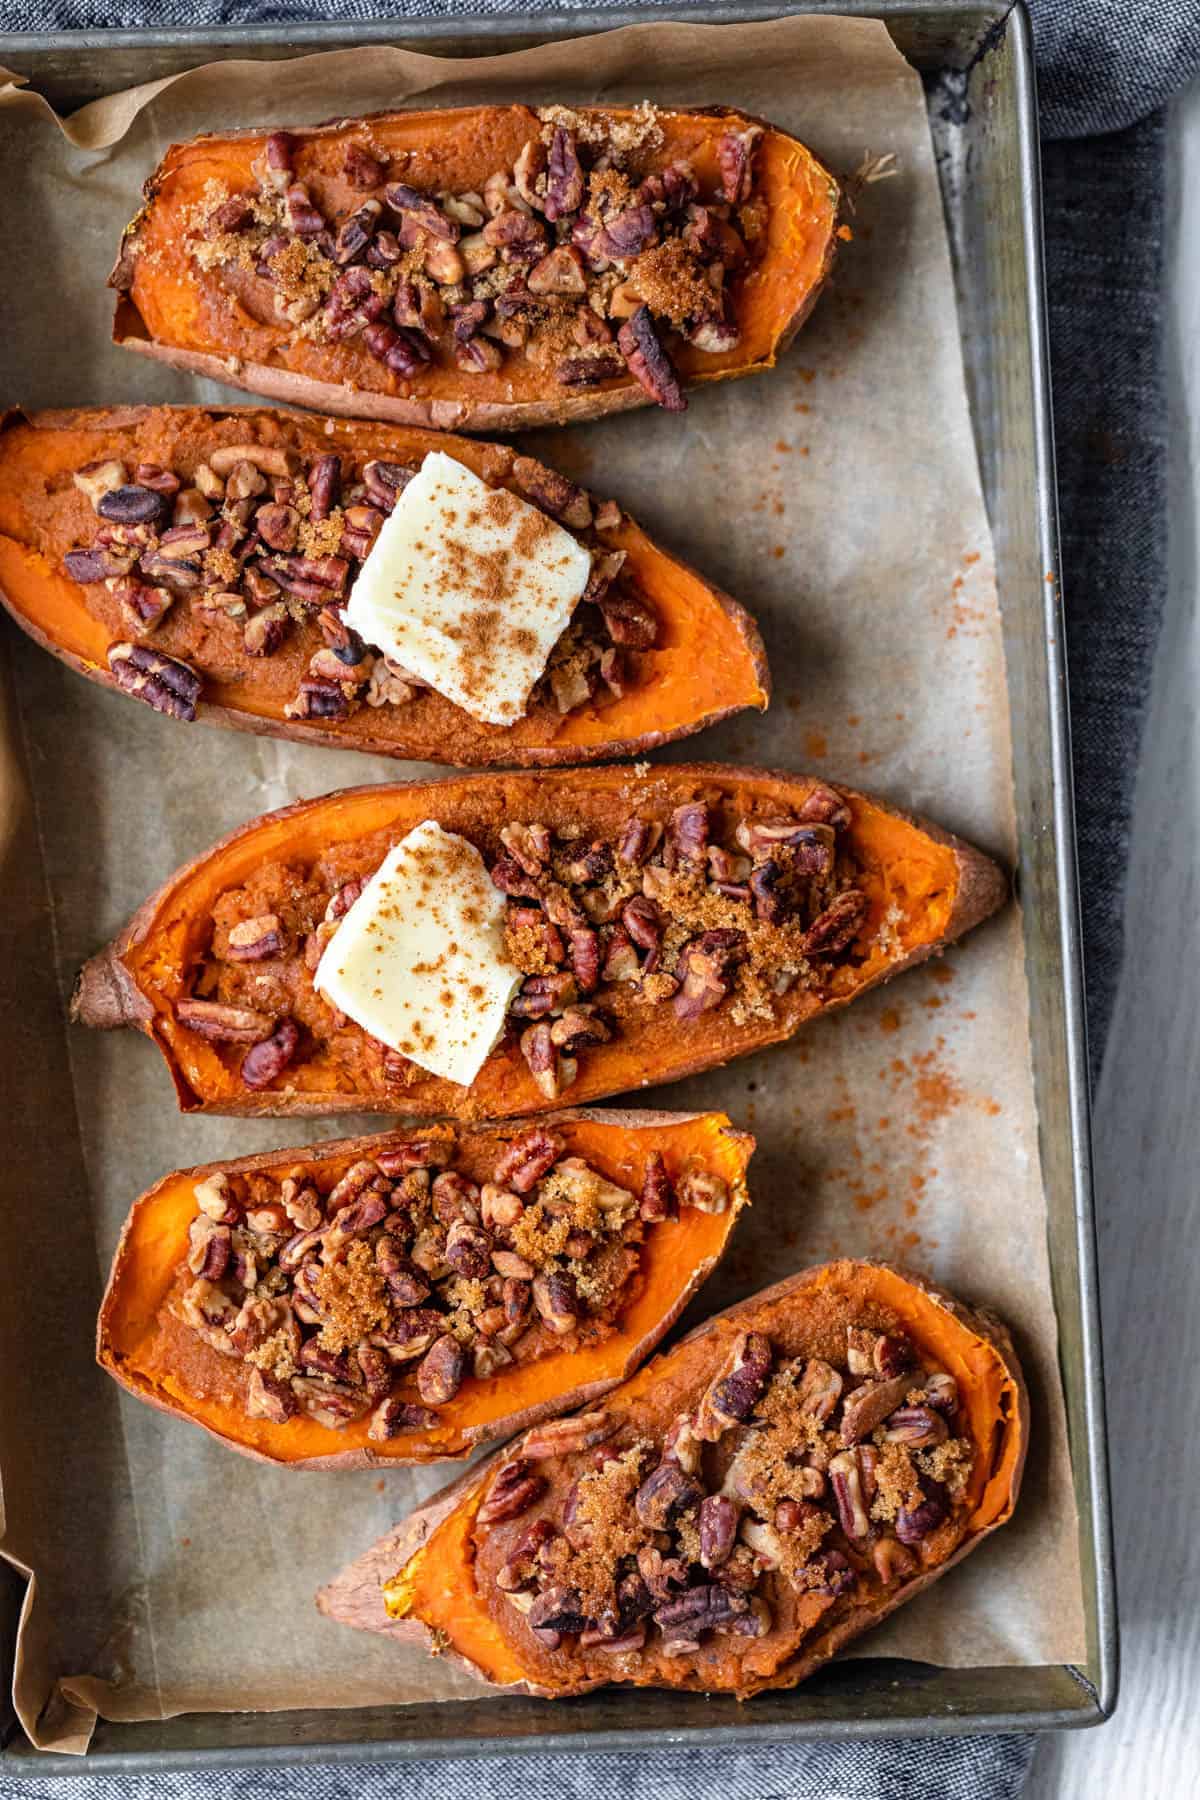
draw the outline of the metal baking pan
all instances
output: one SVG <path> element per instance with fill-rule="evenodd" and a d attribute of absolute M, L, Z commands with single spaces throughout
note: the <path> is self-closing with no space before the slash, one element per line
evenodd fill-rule
<path fill-rule="evenodd" d="M 679 16 L 712 23 L 822 11 L 881 18 L 924 77 L 954 261 L 969 390 L 995 547 L 1008 668 L 1034 1071 L 1049 1219 L 1049 1245 L 1080 1529 L 1088 1654 L 1080 1666 L 940 1668 L 879 1658 L 836 1663 L 794 1692 L 765 1694 L 745 1708 L 730 1699 L 619 1690 L 568 1702 L 513 1699 L 283 1714 L 187 1715 L 157 1723 L 99 1724 L 87 1759 L 50 1756 L 30 1748 L 6 1703 L 20 1591 L 0 1570 L 0 1664 L 5 1672 L 0 1728 L 0 1771 L 8 1778 L 360 1761 L 559 1749 L 615 1749 L 1073 1727 L 1101 1722 L 1116 1704 L 1117 1648 L 1091 1182 L 1087 1067 L 1041 242 L 1040 181 L 1030 26 L 1024 7 L 856 0 L 756 1 L 734 7 L 688 4 Z M 268 58 L 389 41 L 443 56 L 483 54 L 672 15 L 669 5 L 411 21 L 0 36 L 0 57 L 63 113 L 105 94 L 218 58 Z"/>

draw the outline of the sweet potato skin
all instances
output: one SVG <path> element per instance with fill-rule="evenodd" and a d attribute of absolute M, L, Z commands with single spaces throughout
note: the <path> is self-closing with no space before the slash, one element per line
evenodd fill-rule
<path fill-rule="evenodd" d="M 640 678 L 623 699 L 609 697 L 565 716 L 531 715 L 510 727 L 484 724 L 430 691 L 399 709 L 362 707 L 346 721 L 303 721 L 284 715 L 308 659 L 286 649 L 267 661 L 246 658 L 238 680 L 207 679 L 196 715 L 203 721 L 251 733 L 395 757 L 468 766 L 554 766 L 646 751 L 706 728 L 748 706 L 763 711 L 769 702 L 770 680 L 764 647 L 755 623 L 739 603 L 647 537 L 626 514 L 604 539 L 605 548 L 621 550 L 660 614 L 664 645 L 644 655 Z M 85 507 L 69 486 L 47 521 L 42 497 L 49 480 L 63 481 L 65 468 L 108 457 L 171 463 L 172 446 L 243 439 L 313 455 L 336 449 L 398 462 L 418 460 L 433 449 L 446 451 L 478 472 L 520 491 L 511 477 L 513 450 L 415 429 L 342 423 L 257 407 L 129 407 L 24 411 L 14 407 L 0 416 L 0 602 L 27 635 L 78 673 L 113 691 L 119 688 L 105 657 L 109 633 L 84 607 L 81 590 L 56 567 L 75 540 L 70 523 Z M 699 658 L 698 644 L 720 653 Z"/>
<path fill-rule="evenodd" d="M 123 1313 L 135 1296 L 134 1242 L 142 1227 L 151 1228 L 156 1199 L 174 1184 L 198 1182 L 216 1173 L 246 1174 L 333 1162 L 342 1166 L 397 1146 L 414 1134 L 402 1131 L 262 1153 L 171 1172 L 136 1202 L 123 1226 L 97 1320 L 96 1361 L 133 1396 L 173 1417 L 184 1418 L 250 1460 L 296 1469 L 319 1470 L 415 1465 L 460 1460 L 480 1445 L 509 1438 L 563 1412 L 594 1403 L 640 1367 L 716 1267 L 741 1209 L 749 1202 L 744 1173 L 756 1146 L 752 1135 L 733 1127 L 725 1115 L 614 1108 L 604 1110 L 566 1109 L 546 1117 L 545 1127 L 562 1131 L 570 1150 L 581 1126 L 614 1155 L 626 1148 L 647 1150 L 681 1142 L 690 1126 L 730 1179 L 729 1206 L 719 1226 L 705 1228 L 714 1241 L 709 1252 L 695 1258 L 681 1276 L 667 1304 L 631 1339 L 626 1323 L 603 1345 L 607 1367 L 602 1378 L 582 1381 L 479 1423 L 458 1422 L 446 1443 L 435 1443 L 417 1434 L 389 1447 L 365 1442 L 313 1456 L 286 1454 L 280 1446 L 260 1447 L 238 1435 L 238 1416 L 210 1418 L 167 1394 L 122 1346 Z M 518 1122 L 455 1127 L 458 1142 L 487 1149 L 524 1129 Z M 208 1387 L 220 1386 L 224 1359 L 209 1355 Z M 335 1445 L 343 1434 L 330 1431 L 329 1440 Z"/>
<path fill-rule="evenodd" d="M 141 264 L 146 239 L 157 257 L 174 236 L 174 189 L 187 199 L 213 174 L 243 179 L 267 135 L 254 129 L 172 145 L 146 185 L 147 203 L 128 228 L 110 282 L 118 291 L 112 338 L 122 348 L 278 401 L 332 413 L 447 430 L 503 433 L 601 418 L 651 403 L 646 391 L 629 374 L 572 394 L 521 359 L 495 377 L 463 376 L 441 370 L 433 384 L 421 377 L 381 387 L 380 366 L 361 351 L 295 354 L 283 329 L 239 333 L 236 342 L 221 342 L 190 324 L 190 343 L 163 292 L 179 272 L 164 277 Z M 832 268 L 841 195 L 833 178 L 800 143 L 767 123 L 723 106 L 660 112 L 666 155 L 696 148 L 709 157 L 716 139 L 726 128 L 762 125 L 767 198 L 780 213 L 759 288 L 735 296 L 735 311 L 752 343 L 721 355 L 704 356 L 687 349 L 679 371 L 689 388 L 771 368 L 807 318 Z M 287 130 L 300 157 L 314 156 L 327 176 L 334 151 L 368 125 L 374 142 L 405 156 L 406 179 L 421 187 L 427 165 L 431 186 L 438 186 L 436 163 L 423 161 L 427 146 L 459 142 L 454 154 L 466 187 L 482 187 L 504 145 L 514 150 L 539 127 L 537 115 L 521 106 L 389 114 Z M 625 119 L 630 109 L 608 108 L 606 116 Z"/>
<path fill-rule="evenodd" d="M 134 1025 L 152 1037 L 166 1056 L 182 1108 L 256 1116 L 322 1114 L 366 1109 L 402 1110 L 410 1117 L 484 1117 L 545 1111 L 547 1103 L 523 1064 L 495 1051 L 470 1090 L 430 1077 L 412 1082 L 398 1099 L 378 1090 L 345 1092 L 331 1086 L 204 1094 L 191 1084 L 180 1059 L 181 1033 L 162 1006 L 155 1006 L 135 974 L 138 964 L 154 957 L 159 916 L 188 885 L 206 883 L 261 844 L 260 860 L 299 845 L 319 818 L 321 842 L 331 841 L 338 817 L 364 817 L 363 831 L 435 815 L 448 830 L 478 830 L 509 818 L 553 818 L 556 805 L 598 830 L 613 830 L 652 793 L 660 809 L 700 796 L 732 797 L 740 804 L 794 810 L 813 787 L 831 784 L 784 772 L 705 764 L 660 766 L 645 773 L 617 767 L 584 769 L 557 774 L 453 777 L 436 782 L 350 790 L 283 809 L 236 831 L 186 866 L 145 903 L 118 938 L 83 967 L 72 1003 L 72 1018 L 100 1029 Z M 900 951 L 842 972 L 847 979 L 821 999 L 795 990 L 773 1020 L 735 1025 L 718 1009 L 685 1034 L 655 1024 L 664 1009 L 655 1009 L 642 1035 L 607 1044 L 582 1064 L 571 1098 L 581 1104 L 658 1080 L 675 1080 L 785 1039 L 811 1015 L 845 1005 L 860 992 L 929 957 L 998 908 L 1007 893 L 1006 877 L 991 859 L 947 832 L 838 784 L 836 790 L 852 807 L 851 843 L 897 831 L 909 862 L 919 853 L 938 867 L 936 930 L 923 914 Z"/>
<path fill-rule="evenodd" d="M 877 1607 L 853 1608 L 810 1641 L 771 1677 L 737 1693 L 739 1700 L 766 1689 L 794 1687 L 814 1673 L 849 1642 L 925 1589 L 1010 1518 L 1019 1494 L 1028 1444 L 1030 1417 L 1028 1393 L 1008 1328 L 989 1311 L 966 1307 L 919 1274 L 883 1262 L 847 1261 L 806 1269 L 741 1302 L 700 1325 L 641 1372 L 645 1382 L 688 1349 L 712 1344 L 712 1367 L 719 1363 L 721 1346 L 738 1330 L 762 1329 L 767 1308 L 793 1300 L 800 1306 L 813 1280 L 851 1272 L 870 1281 L 872 1273 L 904 1283 L 934 1315 L 942 1312 L 992 1350 L 1003 1368 L 1010 1405 L 1004 1424 L 1006 1437 L 1002 1496 L 991 1517 L 967 1535 L 945 1561 L 898 1584 Z M 380 1585 L 401 1570 L 460 1505 L 469 1504 L 495 1467 L 512 1449 L 500 1449 L 427 1501 L 317 1594 L 318 1610 L 338 1622 L 434 1648 L 429 1630 L 418 1618 L 389 1618 Z M 496 1691 L 562 1699 L 607 1685 L 604 1681 L 579 1679 L 552 1688 L 531 1678 L 497 1683 L 487 1670 L 459 1652 L 439 1644 L 439 1654 L 449 1654 L 457 1666 Z"/>

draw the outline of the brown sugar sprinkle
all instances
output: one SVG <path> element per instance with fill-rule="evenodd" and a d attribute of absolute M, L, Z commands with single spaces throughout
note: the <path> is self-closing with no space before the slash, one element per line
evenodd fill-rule
<path fill-rule="evenodd" d="M 683 327 L 688 321 L 705 315 L 713 307 L 714 289 L 680 238 L 670 238 L 640 254 L 633 265 L 630 279 L 638 296 L 657 314 L 677 327 Z"/>
<path fill-rule="evenodd" d="M 638 1441 L 579 1479 L 572 1522 L 572 1542 L 562 1536 L 551 1545 L 547 1558 L 554 1579 L 580 1592 L 582 1609 L 593 1617 L 610 1607 L 616 1583 L 616 1571 L 623 1559 L 633 1556 L 652 1539 L 649 1529 L 642 1524 L 632 1506 L 633 1497 L 642 1480 L 654 1448 L 648 1441 Z"/>
<path fill-rule="evenodd" d="M 369 1435 L 381 1440 L 398 1432 L 396 1400 L 427 1410 L 448 1404 L 467 1375 L 503 1378 L 503 1369 L 604 1340 L 616 1327 L 641 1264 L 646 1228 L 638 1217 L 637 1194 L 618 1186 L 539 1127 L 498 1153 L 493 1170 L 459 1169 L 453 1143 L 428 1141 L 339 1168 L 213 1177 L 199 1183 L 175 1311 L 206 1344 L 248 1364 L 247 1411 L 280 1422 L 304 1412 L 332 1430 L 371 1415 Z M 522 1193 L 485 1185 L 514 1152 L 537 1160 L 541 1175 Z M 553 1279 L 554 1317 L 543 1318 L 536 1276 Z"/>
<path fill-rule="evenodd" d="M 382 1277 L 372 1259 L 370 1247 L 358 1241 L 350 1246 L 344 1263 L 335 1263 L 321 1270 L 314 1278 L 313 1285 L 318 1297 L 318 1308 L 324 1320 L 319 1333 L 319 1341 L 327 1350 L 340 1351 L 356 1344 L 375 1330 L 382 1330 L 389 1320 L 389 1306 Z"/>
<path fill-rule="evenodd" d="M 686 1655 L 711 1633 L 725 1634 L 730 1653 L 778 1625 L 789 1630 L 797 1596 L 821 1595 L 831 1624 L 838 1608 L 870 1601 L 879 1591 L 915 1577 L 965 1521 L 961 1499 L 975 1451 L 969 1439 L 952 1435 L 960 1414 L 956 1384 L 946 1372 L 927 1364 L 891 1317 L 823 1324 L 817 1310 L 812 1335 L 814 1354 L 783 1361 L 768 1336 L 750 1332 L 735 1339 L 695 1409 L 674 1417 L 660 1442 L 622 1443 L 616 1420 L 599 1418 L 610 1435 L 598 1449 L 564 1449 L 574 1481 L 559 1481 L 535 1526 L 538 1554 L 522 1566 L 509 1562 L 502 1590 L 534 1630 L 553 1629 L 556 1648 L 576 1637 L 580 1654 L 616 1638 L 652 1654 L 661 1647 Z M 868 1418 L 871 1386 L 891 1408 L 864 1443 L 856 1430 Z M 913 1391 L 897 1404 L 896 1385 L 910 1371 Z M 545 1453 L 530 1448 L 530 1457 L 544 1465 Z"/>

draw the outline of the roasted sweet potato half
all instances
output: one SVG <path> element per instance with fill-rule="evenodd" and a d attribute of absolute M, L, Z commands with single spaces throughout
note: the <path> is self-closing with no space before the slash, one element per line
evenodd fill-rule
<path fill-rule="evenodd" d="M 246 1455 L 294 1467 L 319 1468 L 443 1461 L 597 1399 L 639 1366 L 719 1260 L 746 1195 L 745 1173 L 755 1142 L 721 1115 L 615 1111 L 555 1114 L 536 1125 L 443 1126 L 267 1153 L 170 1173 L 135 1204 L 123 1231 L 100 1314 L 97 1360 L 137 1397 L 204 1428 Z"/>
<path fill-rule="evenodd" d="M 911 1274 L 878 1263 L 842 1261 L 809 1269 L 714 1317 L 590 1410 L 528 1433 L 434 1497 L 319 1595 L 319 1608 L 342 1623 L 425 1642 L 498 1687 L 559 1698 L 615 1683 L 751 1695 L 794 1685 L 948 1569 L 1009 1518 L 1016 1503 L 1030 1428 L 1026 1392 L 1008 1333 L 992 1315 L 969 1310 Z"/>
<path fill-rule="evenodd" d="M 832 177 L 801 144 L 782 132 L 729 110 L 527 108 L 515 105 L 386 114 L 309 128 L 205 136 L 171 148 L 145 186 L 145 204 L 126 230 L 111 283 L 119 290 L 113 338 L 124 347 L 271 398 L 350 415 L 446 429 L 501 431 L 594 418 L 651 402 L 682 411 L 687 387 L 769 368 L 807 315 L 832 265 L 840 194 Z"/>
<path fill-rule="evenodd" d="M 0 597 L 20 627 L 73 668 L 179 719 L 200 718 L 245 730 L 401 757 L 469 765 L 571 762 L 646 748 L 685 735 L 744 707 L 766 707 L 769 677 L 759 634 L 745 610 L 650 540 L 626 514 L 514 450 L 416 428 L 337 421 L 269 410 L 125 407 L 8 414 L 0 424 Z M 488 724 L 394 666 L 347 628 L 342 616 L 354 582 L 396 497 L 433 448 L 447 453 L 481 478 L 536 505 L 573 533 L 592 555 L 592 579 L 521 718 L 511 725 Z"/>
<path fill-rule="evenodd" d="M 681 1077 L 787 1037 L 803 1022 L 942 948 L 1000 905 L 1007 885 L 995 863 L 955 838 L 858 793 L 798 775 L 719 765 L 639 766 L 453 778 L 348 790 L 255 819 L 172 876 L 79 976 L 72 1014 L 93 1027 L 137 1026 L 165 1055 L 182 1109 L 242 1113 L 323 1113 L 371 1108 L 412 1116 L 511 1117 Z M 314 986 L 313 969 L 391 847 L 428 819 L 476 847 L 506 902 L 502 953 L 524 978 L 509 1002 L 506 1027 L 469 1088 L 435 1075 L 335 1010 Z"/>

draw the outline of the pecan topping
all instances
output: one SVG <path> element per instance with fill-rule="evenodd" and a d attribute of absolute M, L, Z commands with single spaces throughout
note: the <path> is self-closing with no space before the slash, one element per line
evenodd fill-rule
<path fill-rule="evenodd" d="M 738 1508 L 734 1501 L 724 1495 L 707 1495 L 700 1505 L 698 1522 L 701 1566 L 711 1571 L 723 1565 L 731 1555 L 736 1539 L 740 1517 Z"/>
<path fill-rule="evenodd" d="M 159 525 L 170 515 L 169 497 L 154 488 L 137 484 L 130 484 L 105 491 L 97 501 L 95 506 L 99 516 L 110 522 L 123 525 L 147 524 Z"/>
<path fill-rule="evenodd" d="M 107 658 L 111 671 L 122 690 L 144 701 L 155 710 L 185 721 L 193 721 L 201 691 L 201 680 L 194 670 L 182 661 L 131 643 L 113 643 L 108 649 Z"/>
<path fill-rule="evenodd" d="M 674 1461 L 663 1461 L 643 1482 L 634 1495 L 634 1504 L 639 1520 L 653 1530 L 665 1529 L 677 1514 L 697 1507 L 703 1498 L 703 1490 L 698 1481 Z"/>
<path fill-rule="evenodd" d="M 761 1333 L 738 1334 L 732 1346 L 725 1371 L 711 1383 L 701 1403 L 694 1429 L 697 1437 L 704 1441 L 715 1442 L 734 1425 L 748 1418 L 763 1391 L 772 1366 L 773 1354 L 770 1343 Z"/>
<path fill-rule="evenodd" d="M 576 1328 L 580 1312 L 579 1303 L 575 1285 L 570 1276 L 563 1272 L 556 1271 L 538 1275 L 532 1285 L 532 1298 L 534 1306 L 544 1322 L 551 1331 L 560 1335 L 568 1334 Z"/>
<path fill-rule="evenodd" d="M 842 1442 L 847 1445 L 854 1444 L 867 1437 L 902 1403 L 912 1383 L 909 1376 L 902 1375 L 883 1381 L 866 1383 L 852 1391 L 846 1398 L 843 1408 L 841 1431 Z"/>
<path fill-rule="evenodd" d="M 406 215 L 431 236 L 448 243 L 456 243 L 461 235 L 460 225 L 448 216 L 437 204 L 406 184 L 397 182 L 388 185 L 385 191 L 386 204 L 397 214 Z"/>
<path fill-rule="evenodd" d="M 553 222 L 578 211 L 584 200 L 584 177 L 573 134 L 563 126 L 555 126 L 548 149 L 545 197 L 543 207 L 546 217 Z"/>
<path fill-rule="evenodd" d="M 865 895 L 856 890 L 846 890 L 813 923 L 805 936 L 804 949 L 807 956 L 831 955 L 843 950 L 853 941 L 865 920 L 868 910 L 868 902 Z"/>
<path fill-rule="evenodd" d="M 367 1436 L 375 1441 L 386 1441 L 409 1432 L 427 1431 L 437 1423 L 437 1413 L 428 1408 L 405 1401 L 399 1395 L 391 1394 L 378 1405 L 373 1413 Z"/>
<path fill-rule="evenodd" d="M 841 1374 L 823 1359 L 813 1358 L 806 1363 L 802 1378 L 797 1387 L 797 1403 L 801 1411 L 810 1415 L 823 1424 L 830 1418 L 842 1396 L 844 1383 Z"/>
<path fill-rule="evenodd" d="M 902 1544 L 910 1546 L 918 1544 L 942 1523 L 947 1513 L 944 1492 L 937 1483 L 925 1482 L 927 1493 L 925 1501 L 913 1508 L 902 1508 L 897 1515 L 895 1527 L 897 1536 Z"/>
<path fill-rule="evenodd" d="M 674 1188 L 666 1170 L 665 1161 L 661 1152 L 655 1151 L 648 1157 L 644 1174 L 639 1207 L 640 1217 L 647 1222 L 658 1222 L 679 1216 Z"/>
<path fill-rule="evenodd" d="M 607 1440 L 613 1433 L 615 1425 L 608 1413 L 601 1409 L 533 1427 L 521 1442 L 522 1455 L 531 1462 L 591 1449 Z"/>
<path fill-rule="evenodd" d="M 498 1185 L 510 1187 L 519 1194 L 527 1194 L 563 1153 L 564 1145 L 562 1139 L 550 1131 L 540 1127 L 533 1127 L 516 1138 L 501 1155 L 495 1170 L 495 1181 Z"/>
<path fill-rule="evenodd" d="M 271 913 L 240 922 L 229 930 L 227 941 L 227 954 L 232 960 L 249 961 L 259 960 L 283 954 L 286 938 L 278 915 Z"/>
<path fill-rule="evenodd" d="M 423 1358 L 417 1370 L 417 1385 L 421 1400 L 430 1407 L 440 1407 L 449 1403 L 458 1391 L 465 1372 L 465 1355 L 462 1347 L 452 1335 L 445 1334 L 435 1340 Z"/>
<path fill-rule="evenodd" d="M 492 1481 L 487 1496 L 478 1510 L 477 1519 L 482 1526 L 517 1517 L 529 1509 L 545 1492 L 547 1485 L 546 1479 L 532 1470 L 525 1459 L 518 1457 L 503 1464 Z"/>
<path fill-rule="evenodd" d="M 275 1021 L 272 1016 L 249 1008 L 228 1006 L 215 1002 L 193 999 L 181 999 L 175 1003 L 175 1017 L 181 1025 L 209 1041 L 256 1044 L 268 1037 L 274 1028 Z"/>
<path fill-rule="evenodd" d="M 897 1408 L 887 1419 L 885 1436 L 887 1441 L 905 1444 L 915 1448 L 933 1447 L 946 1441 L 949 1431 L 945 1418 L 938 1412 L 922 1405 Z"/>
<path fill-rule="evenodd" d="M 299 1029 L 293 1019 L 284 1017 L 270 1036 L 255 1044 L 242 1060 L 241 1077 L 244 1085 L 255 1090 L 269 1087 L 283 1072 L 293 1060 L 299 1044 Z"/>
<path fill-rule="evenodd" d="M 643 304 L 621 327 L 618 336 L 618 346 L 632 374 L 658 404 L 667 411 L 682 412 L 687 406 L 675 369 L 657 334 L 649 308 Z"/>
<path fill-rule="evenodd" d="M 858 1452 L 847 1449 L 835 1456 L 829 1464 L 829 1475 L 842 1528 L 850 1539 L 863 1540 L 869 1535 L 870 1525 L 863 1488 L 862 1472 Z"/>
<path fill-rule="evenodd" d="M 731 205 L 744 204 L 750 197 L 752 189 L 752 161 L 755 148 L 762 135 L 761 126 L 751 126 L 744 132 L 726 132 L 717 143 L 717 159 L 721 174 L 724 198 Z"/>

